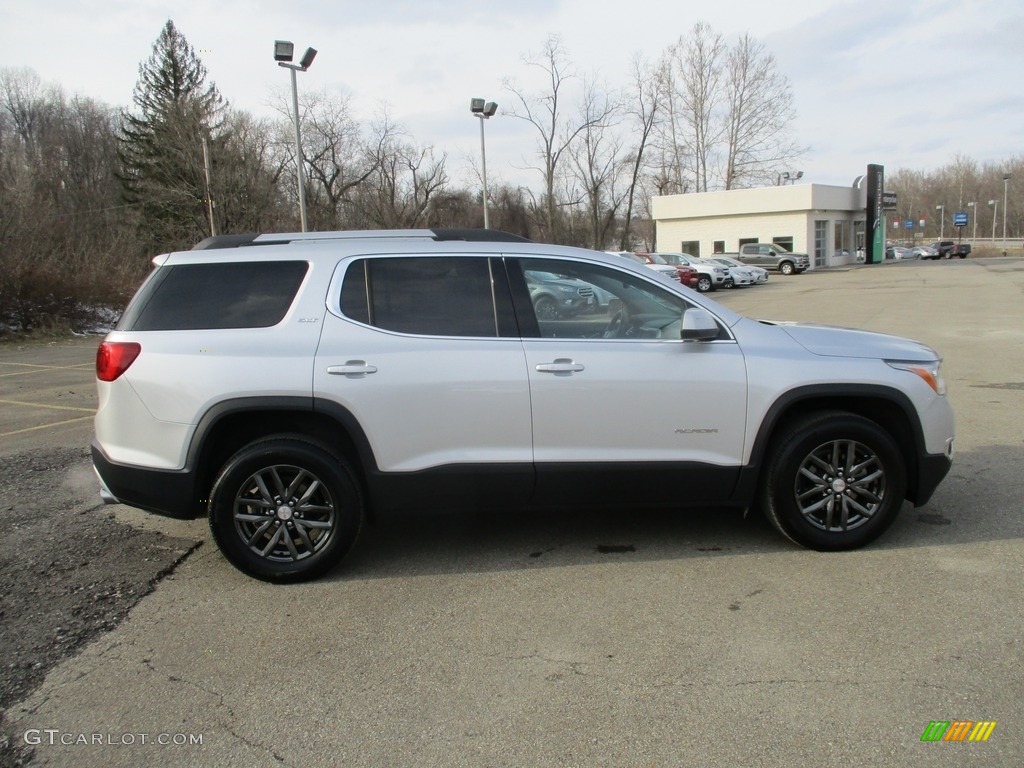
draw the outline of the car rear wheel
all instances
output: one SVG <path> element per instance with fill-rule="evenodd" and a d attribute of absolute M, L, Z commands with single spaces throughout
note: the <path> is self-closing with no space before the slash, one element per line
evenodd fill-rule
<path fill-rule="evenodd" d="M 276 437 L 251 443 L 239 451 L 224 465 L 212 489 L 209 507 L 209 522 L 214 539 L 224 555 L 238 569 L 256 578 L 279 583 L 300 581 L 317 577 L 335 566 L 352 547 L 362 527 L 364 512 L 360 490 L 347 463 L 322 446 L 293 437 Z"/>
<path fill-rule="evenodd" d="M 873 541 L 891 525 L 902 504 L 906 487 L 906 468 L 901 452 L 890 435 L 874 422 L 854 414 L 838 411 L 825 411 L 803 418 L 789 427 L 773 442 L 769 452 L 770 459 L 762 487 L 762 506 L 773 525 L 789 539 L 804 546 L 821 551 L 833 551 L 854 549 Z"/>

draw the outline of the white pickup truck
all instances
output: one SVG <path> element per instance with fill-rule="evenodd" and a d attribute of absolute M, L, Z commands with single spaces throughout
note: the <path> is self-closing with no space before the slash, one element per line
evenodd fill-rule
<path fill-rule="evenodd" d="M 784 275 L 789 275 L 806 271 L 810 266 L 810 261 L 807 254 L 789 252 L 777 244 L 769 243 L 748 243 L 740 246 L 740 251 L 736 253 L 726 253 L 720 255 L 734 258 L 746 264 L 777 271 Z"/>

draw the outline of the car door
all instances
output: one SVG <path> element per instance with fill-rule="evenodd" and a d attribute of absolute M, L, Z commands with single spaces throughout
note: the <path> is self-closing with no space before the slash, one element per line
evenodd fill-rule
<path fill-rule="evenodd" d="M 745 250 L 742 246 L 739 258 L 744 264 L 766 267 L 770 267 L 770 259 L 766 248 L 759 246 L 753 246 Z"/>
<path fill-rule="evenodd" d="M 522 345 L 515 328 L 505 276 L 492 274 L 492 260 L 484 256 L 382 256 L 343 260 L 333 280 L 321 341 L 315 358 L 314 397 L 326 407 L 341 408 L 352 416 L 365 434 L 378 472 L 388 474 L 388 482 L 381 484 L 381 493 L 404 495 L 417 507 L 446 506 L 454 502 L 453 495 L 492 495 L 497 502 L 522 503 L 532 486 L 532 436 L 529 388 Z M 491 482 L 495 469 L 501 470 L 499 484 Z"/>
<path fill-rule="evenodd" d="M 588 495 L 603 503 L 707 503 L 727 498 L 735 485 L 743 448 L 746 401 L 746 374 L 742 352 L 723 324 L 717 341 L 685 342 L 680 339 L 681 315 L 695 306 L 678 294 L 632 272 L 570 259 L 523 259 L 509 260 L 513 284 L 524 271 L 541 270 L 593 285 L 597 296 L 605 297 L 589 315 L 565 319 L 534 318 L 522 324 L 532 406 L 534 460 L 537 468 L 537 504 L 559 504 L 582 501 Z"/>

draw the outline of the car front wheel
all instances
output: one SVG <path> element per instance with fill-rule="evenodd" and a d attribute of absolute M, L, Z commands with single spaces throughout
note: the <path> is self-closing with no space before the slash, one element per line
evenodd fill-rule
<path fill-rule="evenodd" d="M 713 289 L 713 282 L 710 276 L 702 275 L 698 278 L 697 285 L 697 290 L 700 292 L 707 292 Z"/>
<path fill-rule="evenodd" d="M 209 522 L 214 539 L 224 555 L 238 569 L 256 578 L 279 583 L 302 581 L 319 576 L 335 566 L 352 547 L 362 527 L 364 512 L 360 490 L 348 465 L 325 447 L 298 438 L 276 437 L 254 442 L 241 449 L 224 465 L 212 488 L 209 506 Z"/>
<path fill-rule="evenodd" d="M 872 421 L 854 414 L 838 411 L 826 411 L 808 416 L 791 425 L 771 444 L 770 458 L 762 487 L 762 506 L 773 525 L 795 543 L 823 552 L 854 549 L 873 541 L 891 525 L 902 504 L 906 487 L 906 468 L 901 452 L 889 434 Z"/>
<path fill-rule="evenodd" d="M 783 262 L 779 267 L 781 274 L 786 275 L 792 275 L 794 272 L 794 267 L 792 263 L 788 262 Z"/>

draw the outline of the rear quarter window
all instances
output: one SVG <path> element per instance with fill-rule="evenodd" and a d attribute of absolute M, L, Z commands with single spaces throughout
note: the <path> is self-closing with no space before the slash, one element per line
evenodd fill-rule
<path fill-rule="evenodd" d="M 137 331 L 253 328 L 269 327 L 281 322 L 291 305 L 308 269 L 306 261 L 262 261 L 183 264 L 160 267 L 142 287 L 127 309 L 118 325 L 118 330 Z"/>

